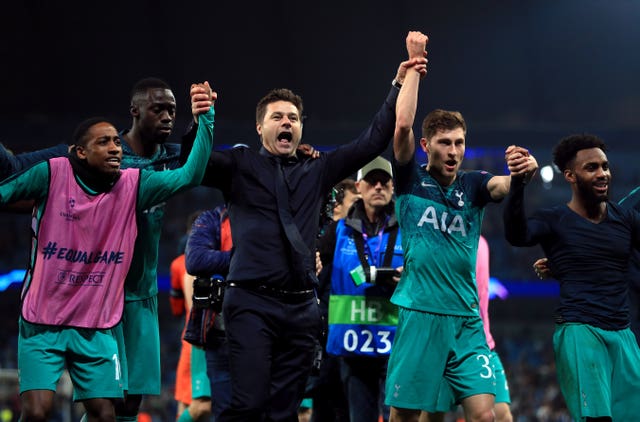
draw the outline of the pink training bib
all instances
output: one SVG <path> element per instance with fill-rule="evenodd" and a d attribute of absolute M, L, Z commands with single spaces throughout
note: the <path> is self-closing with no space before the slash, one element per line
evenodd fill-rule
<path fill-rule="evenodd" d="M 120 321 L 123 312 L 124 294 L 124 282 L 131 263 L 137 231 L 136 218 L 136 205 L 140 170 L 130 169 L 122 171 L 121 177 L 109 192 L 93 195 L 86 192 L 77 182 L 67 158 L 54 158 L 49 161 L 50 169 L 49 193 L 39 227 L 34 227 L 35 238 L 32 247 L 37 247 L 31 280 L 23 294 L 22 316 L 27 321 L 39 324 L 101 329 L 113 327 Z"/>

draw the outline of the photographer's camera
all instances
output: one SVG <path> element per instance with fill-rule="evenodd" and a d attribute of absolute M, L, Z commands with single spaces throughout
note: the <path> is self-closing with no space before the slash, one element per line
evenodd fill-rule
<path fill-rule="evenodd" d="M 371 283 L 378 284 L 394 285 L 396 284 L 393 279 L 395 277 L 400 277 L 400 273 L 395 268 L 387 267 L 380 267 L 370 266 Z"/>
<path fill-rule="evenodd" d="M 221 311 L 226 283 L 223 277 L 219 275 L 214 275 L 210 277 L 196 277 L 193 283 L 193 307 L 197 309 L 214 309 L 217 313 Z"/>

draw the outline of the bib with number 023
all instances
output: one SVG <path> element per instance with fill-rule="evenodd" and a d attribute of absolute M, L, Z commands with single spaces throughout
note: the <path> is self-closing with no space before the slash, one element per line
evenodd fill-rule
<path fill-rule="evenodd" d="M 346 226 L 342 220 L 336 225 L 336 244 L 332 271 L 328 318 L 329 330 L 326 349 L 329 354 L 340 356 L 363 356 L 380 357 L 389 355 L 395 334 L 398 320 L 398 307 L 390 302 L 391 291 L 387 288 L 367 282 L 353 238 L 353 228 Z M 376 265 L 381 261 L 386 249 L 389 234 L 385 232 L 383 236 L 372 236 L 367 240 L 369 251 L 379 251 L 380 256 L 374 257 L 369 264 Z M 395 245 L 388 245 L 394 248 L 391 265 L 395 268 L 403 265 L 400 235 L 398 234 Z"/>

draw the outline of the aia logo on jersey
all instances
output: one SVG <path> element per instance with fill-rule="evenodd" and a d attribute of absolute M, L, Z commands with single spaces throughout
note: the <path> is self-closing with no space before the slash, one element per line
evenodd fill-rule
<path fill-rule="evenodd" d="M 448 212 L 444 211 L 440 216 L 433 206 L 428 206 L 425 210 L 417 224 L 418 227 L 423 227 L 424 225 L 431 226 L 436 230 L 439 230 L 445 233 L 451 234 L 458 231 L 463 237 L 467 236 L 464 221 L 460 215 L 455 215 L 451 217 Z"/>

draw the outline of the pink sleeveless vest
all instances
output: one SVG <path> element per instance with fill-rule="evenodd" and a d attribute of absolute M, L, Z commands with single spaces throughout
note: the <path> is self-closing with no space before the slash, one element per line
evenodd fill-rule
<path fill-rule="evenodd" d="M 113 327 L 120 321 L 123 312 L 124 294 L 124 281 L 130 266 L 137 232 L 136 217 L 136 205 L 140 170 L 130 169 L 122 171 L 120 178 L 110 192 L 93 195 L 86 193 L 76 181 L 68 158 L 54 158 L 49 161 L 50 173 L 49 192 L 46 204 L 33 245 L 38 248 L 30 282 L 23 293 L 22 316 L 26 321 L 39 324 L 101 329 Z"/>

